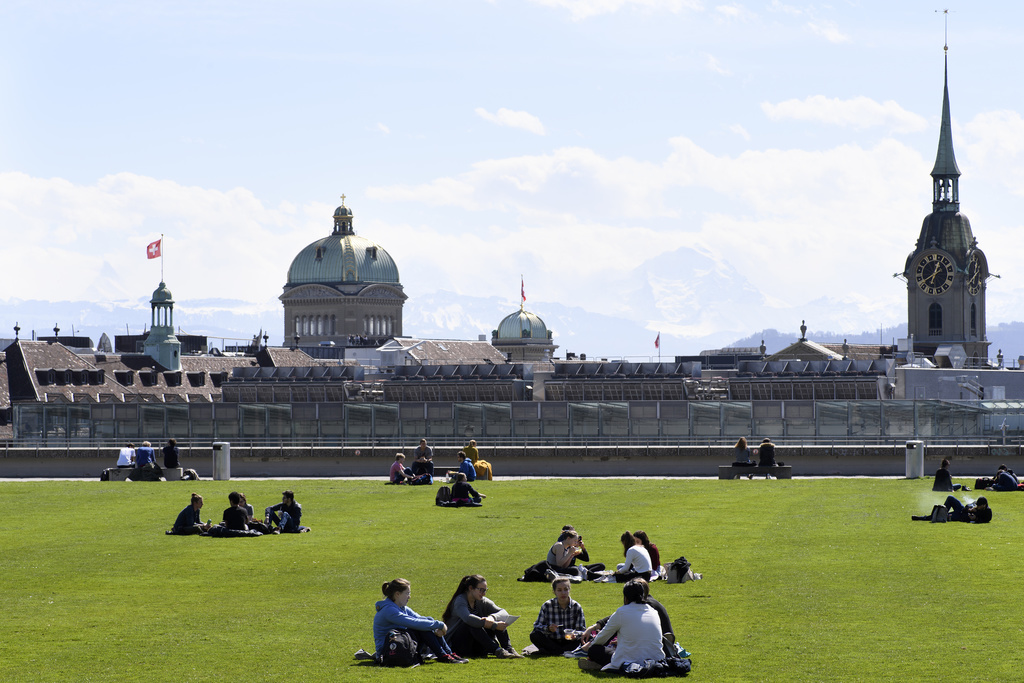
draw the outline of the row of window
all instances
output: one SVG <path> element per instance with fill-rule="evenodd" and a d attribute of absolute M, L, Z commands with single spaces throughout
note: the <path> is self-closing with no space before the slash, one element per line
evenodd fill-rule
<path fill-rule="evenodd" d="M 296 334 L 307 336 L 332 336 L 338 334 L 336 315 L 304 315 L 302 316 L 295 316 L 294 323 Z M 362 334 L 369 336 L 389 336 L 395 334 L 395 318 L 391 316 L 375 315 L 368 315 L 363 317 Z"/>
<path fill-rule="evenodd" d="M 929 327 L 928 335 L 940 337 L 943 335 L 943 313 L 941 305 L 937 303 L 933 303 L 929 306 L 928 329 Z M 977 337 L 977 314 L 976 305 L 972 303 L 970 309 L 970 337 Z"/>

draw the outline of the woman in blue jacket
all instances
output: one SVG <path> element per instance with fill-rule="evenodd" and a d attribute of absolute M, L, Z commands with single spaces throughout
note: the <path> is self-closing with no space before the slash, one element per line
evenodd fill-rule
<path fill-rule="evenodd" d="M 406 606 L 411 596 L 411 587 L 408 580 L 399 578 L 382 585 L 382 591 L 385 598 L 376 603 L 376 612 L 373 623 L 373 630 L 376 653 L 381 656 L 389 630 L 407 631 L 421 647 L 425 646 L 431 650 L 439 662 L 448 663 L 467 663 L 468 660 L 461 658 L 451 650 L 444 638 L 447 629 L 444 622 L 428 617 L 421 616 Z"/>

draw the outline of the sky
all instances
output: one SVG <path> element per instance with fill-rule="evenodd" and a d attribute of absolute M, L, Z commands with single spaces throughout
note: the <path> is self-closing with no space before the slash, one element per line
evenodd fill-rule
<path fill-rule="evenodd" d="M 1024 286 L 1021 197 L 1024 193 L 1024 97 L 1018 72 L 1024 39 L 1024 4 L 1007 2 L 963 3 L 944 16 L 933 2 L 703 2 L 696 0 L 506 0 L 330 2 L 8 2 L 0 6 L 0 221 L 5 259 L 0 274 L 0 303 L 22 300 L 145 301 L 160 280 L 159 262 L 145 259 L 145 245 L 164 234 L 165 278 L 179 302 L 229 298 L 261 315 L 279 336 L 283 313 L 278 299 L 293 254 L 332 230 L 331 214 L 344 192 L 357 233 L 379 242 L 397 261 L 411 310 L 421 300 L 497 297 L 508 309 L 495 311 L 495 322 L 518 305 L 522 277 L 529 308 L 543 315 L 545 301 L 628 320 L 683 347 L 718 331 L 744 335 L 766 327 L 795 329 L 810 310 L 814 329 L 870 330 L 906 321 L 906 285 L 898 279 L 929 206 L 942 96 L 944 19 L 948 18 L 949 82 L 961 204 L 995 275 L 988 288 L 988 325 L 1017 320 Z M 705 283 L 682 297 L 688 282 Z"/>

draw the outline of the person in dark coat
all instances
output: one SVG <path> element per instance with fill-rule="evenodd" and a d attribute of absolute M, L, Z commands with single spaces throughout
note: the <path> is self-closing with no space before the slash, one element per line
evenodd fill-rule
<path fill-rule="evenodd" d="M 760 467 L 776 467 L 775 452 L 775 447 L 768 437 L 765 437 L 758 449 L 759 460 L 758 465 Z"/>
<path fill-rule="evenodd" d="M 949 471 L 950 461 L 947 459 L 943 459 L 939 468 L 936 472 L 932 491 L 943 491 L 947 492 L 960 490 L 969 491 L 969 487 L 959 484 L 952 483 L 951 475 Z"/>

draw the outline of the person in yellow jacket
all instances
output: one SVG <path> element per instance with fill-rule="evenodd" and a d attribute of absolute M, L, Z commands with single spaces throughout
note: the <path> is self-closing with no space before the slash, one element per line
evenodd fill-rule
<path fill-rule="evenodd" d="M 480 459 L 479 454 L 475 440 L 470 440 L 469 444 L 463 449 L 464 454 L 469 457 L 477 473 L 478 478 L 490 480 L 493 480 L 493 473 L 491 464 L 484 460 Z"/>

